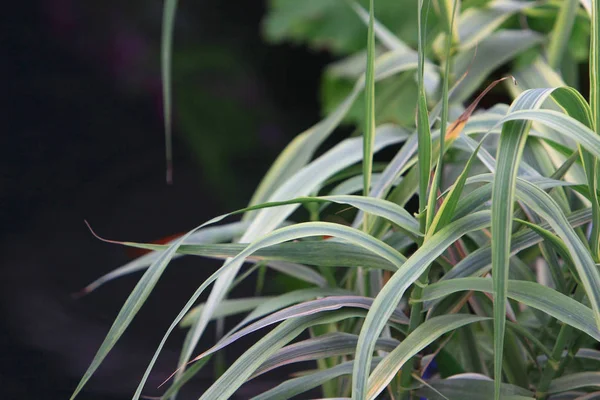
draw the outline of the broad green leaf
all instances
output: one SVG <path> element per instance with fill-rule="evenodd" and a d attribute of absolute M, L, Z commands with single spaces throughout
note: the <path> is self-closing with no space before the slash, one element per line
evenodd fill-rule
<path fill-rule="evenodd" d="M 471 323 L 486 320 L 489 318 L 466 314 L 450 314 L 448 315 L 435 317 L 426 321 L 410 334 L 388 355 L 381 361 L 369 377 L 368 384 L 367 399 L 374 399 L 384 390 L 404 364 L 407 361 L 419 352 L 444 334 Z"/>
<path fill-rule="evenodd" d="M 427 268 L 430 264 L 452 244 L 466 233 L 487 227 L 490 223 L 490 212 L 483 211 L 474 213 L 448 225 L 434 235 L 408 259 L 394 274 L 376 297 L 361 330 L 357 347 L 356 362 L 353 373 L 353 399 L 366 399 L 368 373 L 366 369 L 372 359 L 373 345 L 405 292 Z"/>
<path fill-rule="evenodd" d="M 523 120 L 527 120 L 539 122 L 553 129 L 560 134 L 573 139 L 596 157 L 600 152 L 597 146 L 600 139 L 595 135 L 593 131 L 583 124 L 575 119 L 569 116 L 559 112 L 551 110 L 520 110 L 511 112 L 502 119 L 501 122 Z"/>

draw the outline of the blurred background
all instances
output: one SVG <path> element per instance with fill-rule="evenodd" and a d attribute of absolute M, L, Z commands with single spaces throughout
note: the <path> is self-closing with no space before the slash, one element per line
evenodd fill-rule
<path fill-rule="evenodd" d="M 264 1 L 180 1 L 174 45 L 174 185 L 166 185 L 160 70 L 161 1 L 40 0 L 12 3 L 4 14 L 2 41 L 4 45 L 4 85 L 9 91 L 3 111 L 8 123 L 2 136 L 1 247 L 0 391 L 4 398 L 37 399 L 67 399 L 93 357 L 118 312 L 140 275 L 119 279 L 80 299 L 72 296 L 92 280 L 130 260 L 136 253 L 95 240 L 84 225 L 86 219 L 100 235 L 119 240 L 150 241 L 188 230 L 215 215 L 245 206 L 262 175 L 290 139 L 320 119 L 319 89 L 322 67 L 335 57 L 326 47 L 312 48 L 285 40 L 265 40 L 263 19 L 267 8 Z M 129 399 L 163 333 L 195 288 L 220 263 L 196 259 L 183 259 L 172 264 L 143 309 L 79 398 L 86 399 Z M 149 395 L 161 394 L 153 389 L 173 371 L 185 332 L 179 331 L 172 337 L 148 384 Z M 212 368 L 207 368 L 201 379 L 179 398 L 198 398 L 204 384 L 212 379 Z M 203 339 L 203 347 L 215 340 L 212 328 Z M 240 288 L 238 295 L 253 293 L 254 286 Z M 268 376 L 256 385 L 273 385 Z M 236 357 L 235 348 L 228 353 L 228 359 Z"/>

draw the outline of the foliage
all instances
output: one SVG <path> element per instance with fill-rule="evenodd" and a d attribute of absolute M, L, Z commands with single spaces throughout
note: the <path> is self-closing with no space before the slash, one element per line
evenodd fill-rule
<path fill-rule="evenodd" d="M 162 398 L 170 398 L 205 365 L 208 358 L 247 334 L 272 327 L 219 376 L 200 399 L 227 399 L 244 383 L 279 366 L 313 360 L 319 369 L 288 380 L 255 398 L 286 399 L 320 386 L 324 397 L 374 399 L 386 392 L 391 398 L 471 399 L 592 398 L 600 383 L 598 342 L 600 338 L 600 212 L 597 169 L 600 152 L 598 91 L 600 0 L 580 3 L 570 0 L 543 3 L 511 0 L 390 2 L 370 0 L 367 11 L 355 3 L 328 1 L 276 1 L 267 26 L 270 33 L 330 46 L 340 53 L 358 50 L 350 17 L 362 18 L 368 30 L 358 29 L 368 49 L 336 63 L 327 73 L 355 81 L 348 91 L 335 90 L 340 99 L 323 120 L 296 137 L 277 159 L 256 191 L 248 208 L 210 220 L 168 245 L 121 243 L 154 251 L 98 280 L 90 288 L 135 271 L 146 270 L 119 315 L 73 397 L 80 391 L 139 310 L 173 257 L 184 254 L 225 259 L 224 265 L 200 286 L 166 332 L 133 398 L 138 399 L 166 340 L 179 323 L 189 328 L 178 370 Z M 228 298 L 235 283 L 266 267 L 305 282 L 308 287 L 244 301 Z M 247 312 L 246 317 L 214 346 L 193 357 L 209 321 Z M 582 18 L 590 27 L 590 96 L 564 84 L 580 81 L 577 62 L 581 60 Z M 361 137 L 345 138 L 315 158 L 322 144 L 342 121 L 355 111 L 358 104 Z M 417 40 L 407 40 L 397 27 L 375 19 L 398 10 L 417 13 L 417 25 L 411 28 Z M 484 95 L 498 84 L 511 105 L 498 103 L 486 109 L 476 107 Z M 508 70 L 518 81 L 499 79 L 486 86 L 498 69 Z M 308 221 L 292 223 L 288 218 L 301 207 L 308 212 Z M 210 227 L 233 215 L 243 215 L 242 221 Z M 339 208 L 343 223 L 325 222 Z M 541 20 L 552 21 L 552 29 L 533 29 Z M 396 152 L 390 161 L 378 153 L 388 147 Z M 206 302 L 196 306 L 198 299 L 213 284 Z M 310 339 L 293 342 L 302 332 L 310 332 Z M 412 118 L 390 118 L 389 109 Z M 418 210 L 409 202 L 417 197 Z M 244 262 L 251 265 L 243 275 Z"/>

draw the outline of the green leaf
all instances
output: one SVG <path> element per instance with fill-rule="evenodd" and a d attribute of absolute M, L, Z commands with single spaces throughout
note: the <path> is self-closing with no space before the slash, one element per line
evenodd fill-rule
<path fill-rule="evenodd" d="M 200 296 L 209 285 L 233 267 L 240 265 L 246 257 L 252 254 L 259 249 L 283 242 L 305 237 L 326 235 L 340 238 L 352 243 L 366 248 L 384 258 L 396 266 L 400 266 L 404 261 L 404 257 L 384 243 L 358 230 L 341 225 L 322 222 L 303 223 L 278 229 L 247 246 L 246 249 L 233 258 L 229 259 L 225 264 L 201 284 L 172 323 L 163 337 L 137 389 L 134 399 L 138 399 L 153 366 L 170 334 L 192 307 Z M 208 222 L 216 222 L 225 216 L 221 216 Z M 202 317 L 206 319 L 211 317 L 203 312 Z M 194 346 L 189 346 L 191 352 Z"/>
<path fill-rule="evenodd" d="M 490 223 L 490 213 L 486 211 L 474 213 L 450 224 L 436 233 L 405 262 L 394 274 L 375 299 L 361 330 L 357 347 L 356 362 L 353 373 L 353 398 L 360 399 L 366 398 L 368 376 L 366 369 L 372 358 L 373 346 L 376 339 L 380 334 L 404 293 L 443 251 L 466 233 L 487 227 Z"/>
<path fill-rule="evenodd" d="M 173 36 L 176 12 L 178 0 L 164 0 L 163 5 L 163 13 L 161 43 L 161 73 L 162 79 L 163 101 L 164 126 L 165 132 L 166 177 L 167 183 L 172 183 L 172 158 L 172 94 L 171 71 L 171 65 L 173 41 Z"/>
<path fill-rule="evenodd" d="M 245 352 L 228 368 L 226 372 L 207 389 L 200 398 L 202 400 L 213 400 L 225 398 L 229 398 L 267 359 L 309 327 L 311 326 L 330 323 L 353 317 L 362 316 L 355 311 L 344 311 L 324 314 L 310 315 L 285 321 L 266 335 Z"/>
<path fill-rule="evenodd" d="M 480 275 L 489 271 L 490 262 L 491 252 L 491 246 L 487 245 L 481 247 L 470 254 L 466 258 L 462 260 L 442 278 L 443 280 L 469 276 Z M 531 247 L 541 242 L 544 239 L 529 229 L 521 230 L 514 234 L 511 240 L 511 256 L 524 249 Z M 568 218 L 569 224 L 574 227 L 583 225 L 591 220 L 591 210 L 584 209 L 571 213 Z M 546 223 L 539 226 L 545 229 L 549 229 L 550 225 Z"/>
<path fill-rule="evenodd" d="M 487 320 L 488 318 L 465 314 L 450 314 L 432 318 L 426 321 L 417 328 L 408 336 L 388 355 L 381 361 L 369 377 L 368 384 L 367 399 L 374 399 L 384 390 L 404 364 L 407 361 L 419 352 L 444 334 L 471 323 Z"/>
<path fill-rule="evenodd" d="M 382 24 L 377 19 L 373 19 L 373 27 L 375 35 L 380 42 L 389 50 L 404 51 L 408 53 L 411 52 L 415 52 L 410 47 L 403 42 Z M 357 2 L 351 0 L 350 4 L 354 10 L 365 24 L 369 25 L 374 14 L 373 10 L 369 12 L 365 11 Z"/>
<path fill-rule="evenodd" d="M 310 194 L 334 174 L 361 160 L 362 156 L 362 138 L 354 138 L 345 140 L 300 170 L 289 178 L 269 195 L 269 201 L 279 201 Z M 205 329 L 212 311 L 225 296 L 242 264 L 240 259 L 228 269 L 216 282 L 206 302 L 206 310 L 191 328 L 190 332 L 182 350 L 180 361 L 180 368 L 185 365 Z M 299 205 L 291 204 L 286 206 L 269 209 L 264 209 L 256 213 L 248 229 L 240 238 L 240 242 L 248 242 L 256 239 L 261 235 L 269 232 L 284 221 Z M 386 130 L 376 135 L 373 151 L 378 151 L 387 146 L 403 140 L 403 136 L 398 136 L 397 132 Z"/>
<path fill-rule="evenodd" d="M 429 183 L 431 167 L 431 150 L 432 146 L 427 103 L 424 80 L 424 73 L 426 37 L 426 19 L 427 13 L 423 6 L 423 0 L 419 0 L 418 35 L 418 84 L 417 115 L 416 119 L 418 136 L 418 162 L 419 184 L 419 213 L 424 214 L 427 204 L 427 195 L 429 187 Z M 421 231 L 425 230 L 426 217 L 423 215 L 421 222 Z"/>
<path fill-rule="evenodd" d="M 549 65 L 556 69 L 560 66 L 560 62 L 565 54 L 569 37 L 570 37 L 579 4 L 579 0 L 564 0 L 560 9 L 556 23 L 553 30 L 548 48 L 548 59 Z"/>
<path fill-rule="evenodd" d="M 494 382 L 486 376 L 475 374 L 461 374 L 450 378 L 441 380 L 437 379 L 428 381 L 428 385 L 445 396 L 450 399 L 473 400 L 488 400 L 494 396 Z M 516 386 L 502 383 L 501 388 L 502 400 L 533 399 L 531 391 Z M 439 400 L 444 399 L 432 390 L 425 386 L 415 392 L 417 396 L 425 396 L 430 400 Z"/>
<path fill-rule="evenodd" d="M 589 335 L 595 339 L 600 341 L 600 331 L 594 322 L 592 309 L 552 289 L 534 282 L 507 280 L 508 285 L 507 296 L 519 302 L 542 311 L 555 318 Z M 423 296 L 424 301 L 442 298 L 459 291 L 468 291 L 472 290 L 493 293 L 493 282 L 487 278 L 461 278 L 442 281 L 429 285 L 424 289 Z"/>
<path fill-rule="evenodd" d="M 285 381 L 274 388 L 255 397 L 251 400 L 278 400 L 287 399 L 300 394 L 317 387 L 335 378 L 345 375 L 351 375 L 355 361 L 348 361 L 331 368 L 312 373 L 301 377 Z M 371 362 L 369 370 L 373 368 L 382 358 L 376 356 Z"/>
<path fill-rule="evenodd" d="M 249 297 L 251 298 L 225 299 L 215 311 L 211 318 L 211 320 L 238 314 L 253 310 L 259 305 L 267 301 L 272 299 L 272 297 Z M 181 322 L 180 325 L 182 328 L 190 326 L 197 317 L 201 314 L 205 304 L 201 304 L 190 310 L 190 311 Z"/>
<path fill-rule="evenodd" d="M 284 347 L 264 362 L 254 374 L 252 378 L 279 367 L 293 363 L 307 361 L 315 360 L 323 358 L 350 354 L 354 353 L 358 339 L 357 335 L 339 332 L 327 334 L 306 340 Z M 401 343 L 394 339 L 381 338 L 377 340 L 376 349 L 390 352 Z"/>
<path fill-rule="evenodd" d="M 520 163 L 531 122 L 525 121 L 510 121 L 504 123 L 498 146 L 497 163 L 493 184 L 492 195 L 492 221 L 491 232 L 494 239 L 491 244 L 492 252 L 492 271 L 494 283 L 494 358 L 495 400 L 499 400 L 502 372 L 507 296 L 506 280 L 508 281 L 512 226 L 512 216 L 514 208 L 517 168 Z M 509 114 L 522 109 L 538 108 L 553 91 L 548 89 L 526 90 L 514 101 L 509 110 Z"/>
<path fill-rule="evenodd" d="M 358 308 L 368 310 L 372 305 L 374 299 L 360 296 L 332 296 L 324 298 L 310 301 L 292 306 L 269 315 L 262 319 L 228 336 L 212 347 L 196 357 L 191 362 L 197 361 L 227 346 L 241 338 L 251 333 L 275 323 L 303 316 L 346 308 Z M 390 318 L 392 322 L 405 325 L 408 324 L 408 319 L 400 309 L 396 309 Z"/>
<path fill-rule="evenodd" d="M 289 182 L 311 159 L 317 149 L 339 124 L 357 98 L 365 87 L 365 76 L 363 75 L 356 82 L 352 91 L 326 118 L 297 136 L 286 147 L 278 157 L 262 180 L 252 197 L 250 206 L 268 201 L 274 192 Z M 391 51 L 378 57 L 375 61 L 375 69 L 374 73 L 375 81 L 381 80 L 400 72 L 417 69 L 417 56 L 407 56 L 405 52 Z M 244 219 L 248 220 L 255 214 L 250 212 Z"/>
<path fill-rule="evenodd" d="M 600 372 L 580 372 L 562 376 L 553 380 L 550 384 L 548 391 L 550 393 L 559 393 L 575 389 L 591 387 L 596 388 L 600 388 Z"/>
<path fill-rule="evenodd" d="M 487 6 L 479 8 L 469 8 L 462 13 L 458 22 L 458 31 L 460 46 L 460 50 L 463 51 L 470 49 L 482 42 L 509 18 L 514 14 L 526 8 L 534 6 L 535 2 L 525 2 L 505 0 L 493 1 Z"/>
<path fill-rule="evenodd" d="M 217 243 L 231 240 L 236 236 L 241 235 L 249 225 L 247 222 L 235 222 L 214 227 L 208 227 L 197 231 L 189 236 L 185 243 Z M 102 285 L 112 280 L 131 273 L 145 269 L 160 257 L 159 251 L 153 251 L 138 258 L 106 274 L 92 282 L 81 291 L 83 293 L 89 293 L 95 290 Z M 166 245 L 154 248 L 144 246 L 140 248 L 154 250 L 166 250 L 174 241 Z M 183 251 L 181 245 L 177 250 L 178 253 Z M 180 254 L 175 254 L 172 259 L 180 257 Z"/>
<path fill-rule="evenodd" d="M 374 143 L 375 129 L 375 87 L 374 66 L 375 52 L 374 17 L 374 0 L 370 0 L 367 45 L 367 62 L 365 92 L 365 127 L 363 135 L 363 195 L 367 196 L 371 186 L 371 178 L 373 163 L 373 153 L 372 148 Z M 365 215 L 364 223 L 365 231 L 368 231 L 368 223 Z"/>
<path fill-rule="evenodd" d="M 372 253 L 361 248 L 357 248 L 346 243 L 328 240 L 312 240 L 277 244 L 258 251 L 248 258 L 249 261 L 258 262 L 263 261 L 267 262 L 282 261 L 328 267 L 352 267 L 359 265 L 366 267 L 395 271 L 396 267 Z M 179 252 L 183 254 L 223 259 L 235 256 L 245 249 L 246 244 L 234 244 L 200 245 L 184 245 Z"/>
<path fill-rule="evenodd" d="M 122 335 L 140 309 L 159 279 L 177 249 L 194 231 L 190 231 L 185 235 L 180 238 L 158 257 L 145 273 L 134 288 L 121 309 L 103 342 L 83 377 L 71 397 L 73 400 L 84 386 Z M 212 220 L 205 224 L 212 222 Z"/>
<path fill-rule="evenodd" d="M 526 50 L 542 42 L 544 37 L 535 32 L 528 30 L 502 30 L 488 35 L 477 45 L 476 49 L 458 53 L 453 64 L 453 71 L 456 76 L 460 76 L 468 71 L 467 75 L 456 90 L 455 95 L 455 101 L 465 101 L 485 80 L 493 71 Z"/>

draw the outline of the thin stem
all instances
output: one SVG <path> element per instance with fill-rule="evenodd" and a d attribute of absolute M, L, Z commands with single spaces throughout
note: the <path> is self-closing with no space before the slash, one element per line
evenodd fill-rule
<path fill-rule="evenodd" d="M 571 347 L 571 344 L 575 342 L 575 337 L 577 333 L 574 328 L 567 324 L 562 324 L 550 357 L 545 365 L 540 382 L 537 388 L 537 398 L 544 399 L 548 396 L 548 388 L 554 377 L 559 375 L 565 366 L 564 363 L 569 359 L 566 357 L 562 357 L 563 351 L 566 347 Z M 573 298 L 579 302 L 584 298 L 584 291 L 582 287 L 578 286 Z"/>

